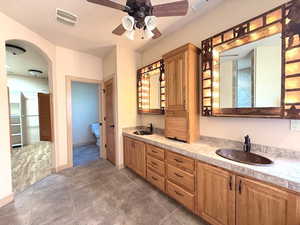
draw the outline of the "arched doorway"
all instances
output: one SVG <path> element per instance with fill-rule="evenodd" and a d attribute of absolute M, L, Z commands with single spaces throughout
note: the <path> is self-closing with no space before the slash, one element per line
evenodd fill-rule
<path fill-rule="evenodd" d="M 51 78 L 51 62 L 42 50 L 35 45 L 29 42 L 21 40 L 8 40 L 6 43 L 6 65 L 8 94 L 10 126 L 10 138 L 12 170 L 12 184 L 14 192 L 19 192 L 52 173 L 54 155 L 53 138 L 53 131 L 51 95 L 52 91 Z"/>

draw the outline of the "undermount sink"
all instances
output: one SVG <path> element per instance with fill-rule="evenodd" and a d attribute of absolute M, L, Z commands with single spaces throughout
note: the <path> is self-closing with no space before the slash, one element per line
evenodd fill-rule
<path fill-rule="evenodd" d="M 153 133 L 149 131 L 143 130 L 138 130 L 134 132 L 134 134 L 139 135 L 152 135 Z"/>
<path fill-rule="evenodd" d="M 224 158 L 234 161 L 247 164 L 254 165 L 266 165 L 274 163 L 269 159 L 259 155 L 253 153 L 236 150 L 230 149 L 220 149 L 216 151 L 216 154 Z"/>

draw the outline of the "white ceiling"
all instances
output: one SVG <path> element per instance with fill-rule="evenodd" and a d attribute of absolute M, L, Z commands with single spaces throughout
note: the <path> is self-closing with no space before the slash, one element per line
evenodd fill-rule
<path fill-rule="evenodd" d="M 44 73 L 38 78 L 47 78 L 48 76 L 48 64 L 47 60 L 42 53 L 38 48 L 28 43 L 21 41 L 13 40 L 15 41 L 10 41 L 6 43 L 18 46 L 23 48 L 27 51 L 23 54 L 18 55 L 14 55 L 8 52 L 6 52 L 6 68 L 8 75 L 17 75 L 33 77 L 33 76 L 27 71 L 31 69 L 40 70 Z"/>
<path fill-rule="evenodd" d="M 111 33 L 113 29 L 119 25 L 123 16 L 126 15 L 124 12 L 94 4 L 90 3 L 85 0 L 10 0 L 8 1 L 1 1 L 0 6 L 0 11 L 16 20 L 55 44 L 65 47 L 85 52 L 102 57 L 116 44 L 121 44 L 136 50 L 141 50 L 145 45 L 149 46 L 154 40 L 143 40 L 129 41 L 123 36 L 119 37 Z M 199 16 L 219 4 L 222 0 L 190 0 L 190 7 L 188 15 L 184 17 L 164 17 L 158 19 L 158 26 L 163 35 L 161 38 L 173 32 L 181 27 L 191 20 Z M 61 24 L 56 22 L 56 8 L 60 8 L 71 12 L 79 17 L 78 24 L 74 27 Z M 152 0 L 153 5 L 177 1 L 175 0 Z M 126 0 L 114 0 L 125 5 Z M 196 5 L 198 9 L 194 11 L 190 8 Z"/>

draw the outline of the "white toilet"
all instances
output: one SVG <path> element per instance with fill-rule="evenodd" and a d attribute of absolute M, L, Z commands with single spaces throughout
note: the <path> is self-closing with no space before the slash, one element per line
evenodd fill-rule
<path fill-rule="evenodd" d="M 91 128 L 92 132 L 96 138 L 97 140 L 96 145 L 99 146 L 100 146 L 100 127 L 99 123 L 93 123 L 92 125 L 91 123 Z"/>

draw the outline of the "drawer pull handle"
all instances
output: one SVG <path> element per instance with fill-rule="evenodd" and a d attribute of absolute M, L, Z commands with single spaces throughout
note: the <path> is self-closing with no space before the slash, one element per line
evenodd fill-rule
<path fill-rule="evenodd" d="M 173 173 L 178 177 L 183 178 L 183 176 L 177 173 Z"/>
<path fill-rule="evenodd" d="M 184 196 L 184 195 L 180 193 L 175 190 L 174 192 L 178 195 L 182 197 Z"/>
<path fill-rule="evenodd" d="M 232 176 L 230 176 L 229 184 L 229 188 L 232 192 Z"/>
<path fill-rule="evenodd" d="M 242 180 L 240 180 L 238 190 L 239 188 L 239 194 L 242 194 Z"/>
<path fill-rule="evenodd" d="M 151 164 L 154 166 L 157 166 L 157 163 L 156 163 L 152 161 L 151 160 Z"/>
<path fill-rule="evenodd" d="M 158 179 L 152 176 L 152 179 L 156 181 L 158 180 Z"/>
<path fill-rule="evenodd" d="M 157 151 L 153 150 L 151 151 L 155 154 L 159 153 Z"/>
<path fill-rule="evenodd" d="M 179 163 L 183 163 L 184 162 L 180 160 L 175 158 L 174 160 Z"/>

